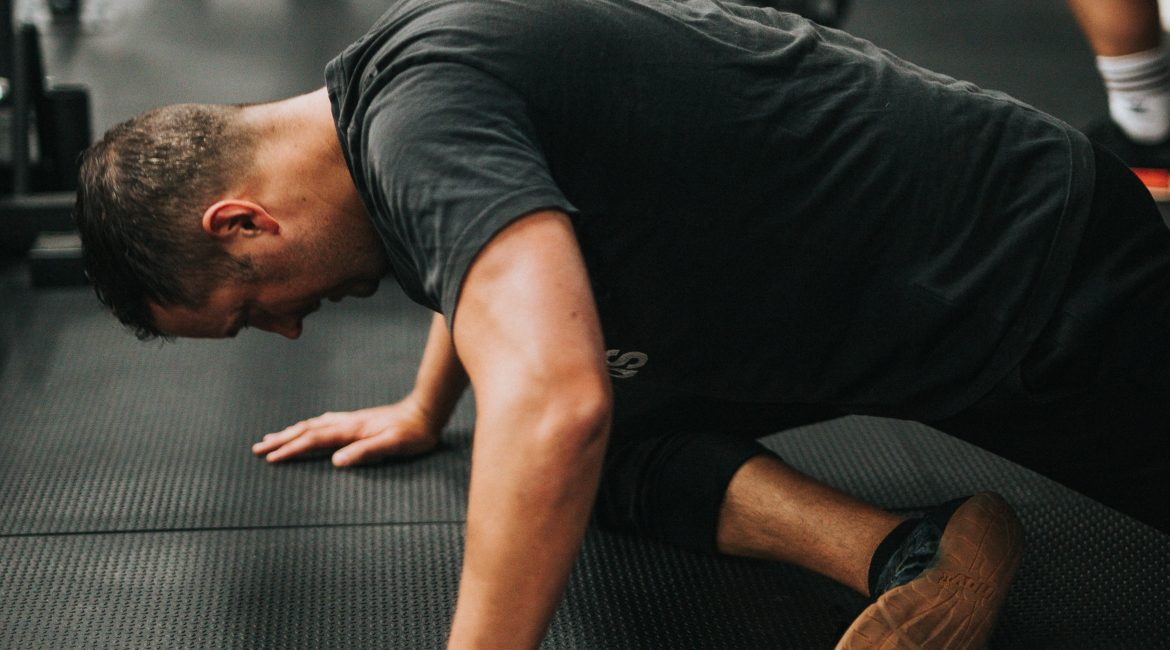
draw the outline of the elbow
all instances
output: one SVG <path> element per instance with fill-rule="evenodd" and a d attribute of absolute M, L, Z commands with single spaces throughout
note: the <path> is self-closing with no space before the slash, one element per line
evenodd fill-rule
<path fill-rule="evenodd" d="M 587 436 L 589 441 L 597 441 L 604 447 L 607 440 L 612 420 L 613 406 L 612 391 L 607 379 L 591 394 L 585 396 L 581 401 L 579 419 L 582 429 L 588 432 Z"/>
<path fill-rule="evenodd" d="M 606 379 L 601 381 L 582 382 L 565 388 L 554 398 L 550 399 L 547 410 L 550 426 L 542 427 L 546 442 L 572 447 L 575 455 L 592 452 L 603 455 L 608 438 L 613 413 L 613 399 L 609 383 Z"/>
<path fill-rule="evenodd" d="M 569 471 L 587 461 L 601 462 L 608 439 L 613 408 L 613 399 L 608 375 L 588 369 L 574 368 L 569 372 L 548 372 L 549 367 L 542 368 L 545 372 L 531 372 L 531 365 L 518 371 L 503 372 L 493 381 L 480 380 L 476 393 L 477 421 L 476 446 L 484 448 L 500 446 L 524 457 L 527 463 L 553 473 Z"/>
<path fill-rule="evenodd" d="M 563 471 L 566 465 L 588 465 L 601 462 L 608 439 L 613 409 L 612 394 L 607 377 L 600 381 L 588 380 L 556 382 L 547 388 L 534 400 L 529 402 L 532 426 L 529 430 L 534 445 L 531 449 L 547 462 Z"/>

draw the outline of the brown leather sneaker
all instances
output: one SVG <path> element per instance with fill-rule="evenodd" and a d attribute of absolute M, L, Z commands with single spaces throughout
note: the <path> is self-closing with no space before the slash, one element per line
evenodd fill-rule
<path fill-rule="evenodd" d="M 971 496 L 955 510 L 942 533 L 935 559 L 918 577 L 883 594 L 856 619 L 836 646 L 837 650 L 880 649 L 885 650 L 951 650 L 983 648 L 988 640 L 1018 565 L 1023 546 L 1023 530 L 1018 518 L 1001 496 L 988 492 Z"/>

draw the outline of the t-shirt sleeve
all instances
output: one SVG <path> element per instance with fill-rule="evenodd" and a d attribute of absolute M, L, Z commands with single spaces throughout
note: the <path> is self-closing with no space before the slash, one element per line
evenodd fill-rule
<path fill-rule="evenodd" d="M 398 280 L 411 298 L 446 315 L 452 325 L 463 279 L 478 254 L 496 233 L 517 219 L 540 210 L 553 209 L 569 213 L 576 212 L 554 182 L 523 100 L 510 88 L 493 77 L 468 66 L 448 63 L 431 63 L 400 73 L 371 98 L 364 122 L 363 152 L 366 184 L 372 196 L 373 220 L 384 242 Z"/>

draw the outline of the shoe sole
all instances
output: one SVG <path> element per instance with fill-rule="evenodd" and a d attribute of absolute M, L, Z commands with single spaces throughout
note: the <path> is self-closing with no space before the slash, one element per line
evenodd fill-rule
<path fill-rule="evenodd" d="M 885 650 L 963 650 L 985 647 L 1018 565 L 1023 546 L 1023 529 L 1013 510 L 998 494 L 980 493 L 968 499 L 954 512 L 942 534 L 936 562 L 915 579 L 882 595 L 855 620 L 836 647 L 840 650 L 880 649 Z"/>
<path fill-rule="evenodd" d="M 1130 167 L 1131 171 L 1141 180 L 1156 202 L 1166 202 L 1170 201 L 1170 170 L 1150 168 Z"/>

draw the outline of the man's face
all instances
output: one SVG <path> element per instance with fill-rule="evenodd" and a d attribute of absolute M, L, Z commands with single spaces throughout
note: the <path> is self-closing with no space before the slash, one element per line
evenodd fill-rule
<path fill-rule="evenodd" d="M 160 330 L 170 335 L 195 338 L 231 338 L 247 326 L 279 334 L 291 339 L 298 338 L 303 328 L 303 319 L 318 309 L 325 300 L 336 302 L 347 296 L 365 297 L 374 293 L 378 285 L 377 279 L 350 279 L 332 286 L 318 287 L 304 283 L 273 282 L 259 279 L 230 282 L 212 291 L 206 304 L 199 308 L 151 306 L 155 324 Z"/>
<path fill-rule="evenodd" d="M 242 199 L 223 199 L 204 211 L 203 232 L 223 242 L 224 252 L 239 259 L 247 259 L 252 267 L 248 277 L 223 276 L 204 304 L 194 309 L 178 306 L 150 305 L 155 327 L 167 335 L 197 338 L 230 338 L 248 326 L 296 339 L 302 331 L 304 319 L 328 300 L 336 302 L 348 296 L 365 297 L 375 293 L 388 265 L 377 232 L 361 210 L 329 215 L 328 210 L 300 212 L 286 208 L 280 220 L 259 203 Z"/>

